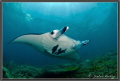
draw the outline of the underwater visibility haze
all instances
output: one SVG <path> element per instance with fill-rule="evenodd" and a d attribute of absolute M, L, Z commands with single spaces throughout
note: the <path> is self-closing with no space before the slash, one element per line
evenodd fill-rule
<path fill-rule="evenodd" d="M 105 73 L 109 75 L 113 75 L 115 77 L 108 77 L 111 78 L 117 78 L 117 46 L 118 26 L 118 18 L 117 20 L 118 12 L 118 4 L 114 2 L 21 2 L 17 3 L 13 2 L 4 2 L 3 4 L 2 2 L 3 18 L 3 61 L 4 77 L 7 78 L 42 78 L 40 77 L 45 78 L 52 77 L 49 75 L 55 75 L 51 78 L 85 78 L 94 71 L 98 72 L 98 75 L 103 75 Z M 90 40 L 88 44 L 81 47 L 77 51 L 80 58 L 80 60 L 78 64 L 74 65 L 74 61 L 72 66 L 69 61 L 64 59 L 55 58 L 47 56 L 35 50 L 29 46 L 24 44 L 16 44 L 18 43 L 11 44 L 10 42 L 20 36 L 30 34 L 38 34 L 50 32 L 57 29 L 59 30 L 62 28 L 64 28 L 64 32 L 63 34 L 75 40 L 79 40 L 82 41 L 86 40 Z M 20 71 L 21 68 L 27 68 L 31 72 L 27 73 L 30 74 L 34 73 L 35 75 L 15 75 L 18 71 L 19 73 L 20 74 L 25 74 L 21 72 L 27 70 L 25 69 L 24 69 Z M 47 70 L 37 69 L 34 67 L 43 67 L 47 68 Z M 15 67 L 19 68 L 19 71 L 18 69 L 13 72 L 12 72 Z M 56 68 L 60 70 L 59 71 L 56 76 Z M 65 30 L 66 26 L 70 28 Z M 108 72 L 104 72 L 107 68 Z M 50 39 L 46 41 L 50 42 Z M 31 39 L 34 40 L 38 40 L 36 39 Z M 55 65 L 60 65 L 58 66 L 60 67 L 56 66 Z M 103 72 L 102 74 L 101 71 L 103 71 Z M 66 76 L 62 75 L 65 74 Z M 35 73 L 38 72 L 38 74 Z M 105 67 L 102 66 L 104 65 Z M 55 70 L 50 70 L 53 69 Z M 70 75 L 73 74 L 75 75 Z"/>

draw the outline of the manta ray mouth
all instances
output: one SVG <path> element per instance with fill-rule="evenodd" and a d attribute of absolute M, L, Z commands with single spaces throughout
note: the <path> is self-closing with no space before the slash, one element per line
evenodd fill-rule
<path fill-rule="evenodd" d="M 68 26 L 65 27 L 60 30 L 61 35 L 62 34 L 64 33 L 70 28 Z"/>

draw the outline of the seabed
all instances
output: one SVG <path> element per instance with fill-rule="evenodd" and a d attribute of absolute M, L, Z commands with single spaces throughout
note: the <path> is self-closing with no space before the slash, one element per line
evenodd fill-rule
<path fill-rule="evenodd" d="M 87 60 L 80 63 L 74 64 L 52 65 L 48 65 L 44 66 L 37 68 L 39 67 L 35 67 L 27 65 L 18 65 L 13 62 L 8 62 L 3 64 L 3 78 L 12 79 L 28 79 L 45 78 L 72 78 L 87 79 L 91 79 L 89 78 L 96 79 L 116 79 L 118 78 L 117 59 L 117 51 L 112 51 L 105 54 L 102 54 L 102 55 L 91 60 Z"/>

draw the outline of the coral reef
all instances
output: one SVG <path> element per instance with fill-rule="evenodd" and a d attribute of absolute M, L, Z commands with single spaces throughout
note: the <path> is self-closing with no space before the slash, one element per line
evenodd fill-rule
<path fill-rule="evenodd" d="M 116 51 L 112 51 L 108 53 L 107 53 L 93 59 L 90 59 L 82 62 L 78 64 L 70 64 L 52 65 L 48 65 L 41 67 L 36 67 L 25 65 L 17 65 L 12 62 L 6 63 L 4 63 L 3 70 L 3 78 L 7 78 L 12 79 L 10 78 L 21 79 L 32 78 L 30 79 L 35 78 L 86 78 L 84 79 L 89 78 L 95 78 L 99 79 L 97 78 L 105 79 L 103 78 L 108 79 L 116 79 L 118 78 L 117 71 L 118 71 L 117 66 L 118 68 L 117 63 L 117 53 Z"/>
<path fill-rule="evenodd" d="M 11 78 L 10 71 L 9 73 L 8 69 L 3 66 L 2 69 L 3 67 L 3 77 L 6 78 Z"/>
<path fill-rule="evenodd" d="M 81 65 L 81 68 L 78 72 L 76 76 L 78 76 L 79 79 L 79 77 L 83 78 L 87 78 L 85 77 L 92 78 L 117 78 L 117 53 L 118 52 L 115 51 L 107 53 L 95 58 L 90 61 L 86 63 L 87 62 L 83 62 Z"/>

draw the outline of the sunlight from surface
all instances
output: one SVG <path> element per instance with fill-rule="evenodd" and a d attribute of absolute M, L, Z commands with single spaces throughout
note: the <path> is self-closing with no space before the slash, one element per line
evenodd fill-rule
<path fill-rule="evenodd" d="M 29 13 L 29 11 L 31 15 L 32 13 L 31 14 L 32 10 L 35 14 L 36 12 L 36 17 L 38 14 L 38 16 L 42 14 L 47 15 L 61 16 L 59 17 L 63 16 L 68 16 L 76 14 L 74 13 L 79 13 L 85 11 L 86 11 L 94 7 L 94 5 L 95 7 L 97 3 L 89 3 L 81 2 L 83 3 L 79 2 L 81 3 L 77 2 L 36 2 L 38 3 L 34 2 L 36 3 L 22 3 L 23 9 L 24 11 Z"/>

